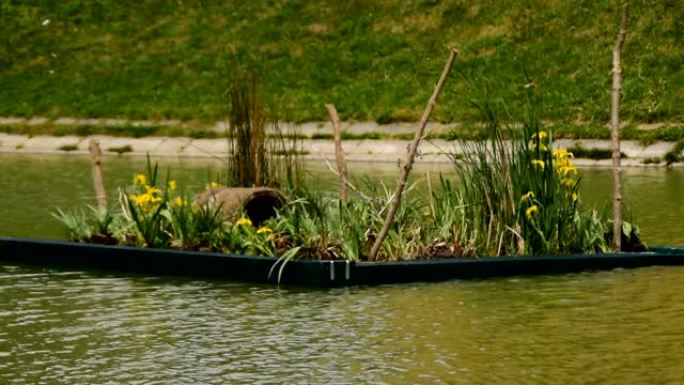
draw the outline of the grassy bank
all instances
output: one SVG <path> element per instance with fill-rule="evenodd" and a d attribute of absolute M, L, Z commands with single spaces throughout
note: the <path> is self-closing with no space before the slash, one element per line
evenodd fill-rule
<path fill-rule="evenodd" d="M 0 115 L 102 117 L 197 120 L 207 122 L 223 118 L 227 104 L 225 90 L 235 69 L 248 67 L 259 75 L 267 105 L 278 106 L 281 119 L 300 122 L 326 119 L 323 103 L 334 101 L 344 119 L 373 120 L 381 123 L 417 120 L 450 45 L 461 49 L 457 73 L 448 84 L 433 116 L 440 122 L 474 122 L 480 115 L 470 107 L 473 101 L 504 101 L 513 117 L 523 110 L 525 87 L 534 86 L 542 101 L 541 117 L 571 127 L 602 126 L 608 119 L 611 48 L 616 31 L 617 1 L 483 1 L 471 6 L 458 1 L 419 0 L 402 2 L 356 1 L 219 2 L 207 1 L 48 1 L 33 4 L 3 2 L 0 6 Z M 684 47 L 677 41 L 684 33 L 684 10 L 676 1 L 632 1 L 630 33 L 625 51 L 623 117 L 632 123 L 681 122 L 684 117 Z"/>

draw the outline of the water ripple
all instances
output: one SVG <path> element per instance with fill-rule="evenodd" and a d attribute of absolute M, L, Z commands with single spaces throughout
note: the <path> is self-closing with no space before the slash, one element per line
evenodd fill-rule
<path fill-rule="evenodd" d="M 251 384 L 296 383 L 353 384 L 365 383 L 416 384 L 627 383 L 676 383 L 680 377 L 684 354 L 684 297 L 684 268 L 653 268 L 560 276 L 338 289 L 321 291 L 207 281 L 151 278 L 127 278 L 4 266 L 0 272 L 0 383 L 15 384 L 59 383 L 142 384 Z"/>

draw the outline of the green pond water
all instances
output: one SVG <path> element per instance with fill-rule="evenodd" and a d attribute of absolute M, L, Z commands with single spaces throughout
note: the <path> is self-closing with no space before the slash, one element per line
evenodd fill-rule
<path fill-rule="evenodd" d="M 0 265 L 0 384 L 555 384 L 680 384 L 684 379 L 684 267 L 656 267 L 565 275 L 319 290 L 274 287 L 232 282 L 114 275 Z M 57 206 L 66 209 L 94 201 L 88 160 L 76 157 L 0 155 L 0 235 L 42 238 L 61 238 L 61 229 L 49 215 Z M 625 198 L 648 244 L 684 245 L 684 170 L 625 169 Z M 164 161 L 180 184 L 199 189 L 219 171 L 217 162 L 189 161 Z M 610 170 L 583 170 L 583 202 L 600 205 L 610 194 Z M 129 183 L 133 172 L 144 169 L 144 160 L 106 158 L 104 170 L 108 190 Z M 380 179 L 396 174 L 396 165 L 353 164 L 350 168 Z M 310 179 L 320 186 L 334 188 L 335 177 L 321 164 L 312 164 Z M 449 172 L 448 166 L 420 166 L 417 171 Z"/>

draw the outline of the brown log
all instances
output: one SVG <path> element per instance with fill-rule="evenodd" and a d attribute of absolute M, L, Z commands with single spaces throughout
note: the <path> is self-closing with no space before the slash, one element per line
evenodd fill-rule
<path fill-rule="evenodd" d="M 433 93 L 429 100 L 421 118 L 413 140 L 409 146 L 406 160 L 403 166 L 395 192 L 391 199 L 382 229 L 376 238 L 369 255 L 369 260 L 375 260 L 378 252 L 383 242 L 387 235 L 397 209 L 401 201 L 402 196 L 408 177 L 413 165 L 420 141 L 424 136 L 425 129 L 432 111 L 435 105 L 449 73 L 458 55 L 457 49 L 451 49 L 450 54 L 438 82 L 435 86 Z"/>
<path fill-rule="evenodd" d="M 621 68 L 621 55 L 627 32 L 628 4 L 625 4 L 622 9 L 620 27 L 613 51 L 612 88 L 611 113 L 611 131 L 612 153 L 613 195 L 613 246 L 617 252 L 621 251 L 622 217 L 621 167 L 619 129 L 620 131 L 619 113 L 621 82 L 622 69 Z"/>
<path fill-rule="evenodd" d="M 107 209 L 107 200 L 106 191 L 104 186 L 101 165 L 101 158 L 102 154 L 99 145 L 99 141 L 96 139 L 91 139 L 89 143 L 89 147 L 91 158 L 92 172 L 92 176 L 98 208 L 103 209 Z"/>
<path fill-rule="evenodd" d="M 347 167 L 342 146 L 341 131 L 340 121 L 338 113 L 334 105 L 332 104 L 326 104 L 325 106 L 330 117 L 334 132 L 335 152 L 338 171 L 340 178 L 340 197 L 343 202 L 348 202 L 347 177 Z"/>

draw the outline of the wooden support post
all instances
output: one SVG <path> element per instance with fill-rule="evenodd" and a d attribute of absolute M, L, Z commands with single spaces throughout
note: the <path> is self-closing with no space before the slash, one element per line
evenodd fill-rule
<path fill-rule="evenodd" d="M 613 195 L 613 246 L 616 252 L 621 251 L 622 217 L 621 169 L 621 157 L 619 131 L 620 127 L 619 116 L 619 110 L 621 86 L 621 55 L 627 32 L 628 4 L 625 4 L 622 9 L 620 27 L 613 51 L 612 88 L 611 113 L 611 131 L 612 153 Z"/>
<path fill-rule="evenodd" d="M 390 201 L 383 226 L 374 243 L 372 246 L 369 257 L 370 261 L 375 260 L 382 244 L 387 235 L 397 209 L 400 203 L 402 196 L 408 177 L 413 165 L 420 141 L 423 139 L 425 129 L 432 111 L 434 107 L 448 75 L 458 55 L 457 49 L 451 49 L 450 54 L 438 82 L 435 86 L 433 93 L 428 102 L 420 121 L 413 140 L 410 144 L 405 162 L 395 191 Z"/>
<path fill-rule="evenodd" d="M 342 146 L 340 119 L 337 110 L 333 104 L 326 104 L 325 106 L 330 117 L 334 132 L 335 152 L 338 171 L 340 178 L 340 197 L 342 201 L 346 203 L 348 201 L 347 176 L 347 167 Z"/>
<path fill-rule="evenodd" d="M 101 168 L 101 151 L 99 145 L 99 141 L 96 139 L 91 139 L 89 145 L 92 164 L 92 176 L 98 208 L 103 209 L 107 209 L 107 202 L 106 191 L 104 186 Z"/>

